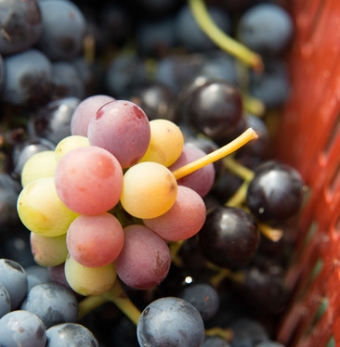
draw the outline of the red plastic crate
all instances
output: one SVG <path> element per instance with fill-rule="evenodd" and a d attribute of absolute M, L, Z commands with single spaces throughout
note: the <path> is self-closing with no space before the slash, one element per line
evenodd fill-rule
<path fill-rule="evenodd" d="M 275 140 L 277 147 L 276 155 L 279 159 L 296 167 L 301 173 L 310 189 L 299 223 L 297 240 L 292 263 L 287 276 L 287 283 L 294 288 L 293 296 L 290 305 L 284 314 L 278 330 L 277 339 L 289 347 L 327 347 L 340 346 L 340 0 L 290 0 L 289 7 L 295 21 L 296 33 L 288 58 L 293 88 L 291 97 L 280 116 L 278 127 L 279 131 Z"/>

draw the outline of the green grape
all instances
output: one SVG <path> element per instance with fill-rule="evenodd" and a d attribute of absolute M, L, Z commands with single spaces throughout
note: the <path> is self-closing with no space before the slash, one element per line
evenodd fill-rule
<path fill-rule="evenodd" d="M 32 232 L 34 232 L 44 236 L 52 237 L 62 235 L 66 233 L 71 223 L 78 215 L 77 213 L 71 210 L 64 205 L 57 194 L 53 177 L 44 177 L 35 180 L 25 186 L 20 193 L 17 202 L 17 208 L 19 217 L 24 225 Z"/>
<path fill-rule="evenodd" d="M 123 180 L 123 187 L 120 199 L 123 207 L 128 213 L 137 218 L 154 218 L 161 215 L 170 209 L 176 200 L 177 194 L 177 182 L 171 171 L 161 164 L 154 162 L 143 162 L 135 165 L 128 169 L 124 175 Z"/>
<path fill-rule="evenodd" d="M 68 254 L 68 251 L 66 243 L 66 234 L 60 235 L 61 236 L 49 237 L 43 236 L 39 234 L 31 232 L 30 239 L 31 250 L 36 263 L 42 266 L 49 267 L 56 266 L 61 264 L 65 261 Z"/>
<path fill-rule="evenodd" d="M 74 149 L 82 147 L 89 146 L 90 145 L 87 137 L 79 135 L 72 135 L 66 137 L 60 141 L 57 145 L 55 149 L 55 158 L 57 162 L 67 153 Z"/>
<path fill-rule="evenodd" d="M 80 264 L 73 258 L 69 254 L 65 263 L 65 273 L 66 279 L 71 288 L 76 292 L 82 295 L 87 296 L 100 295 L 105 293 L 112 287 L 116 280 L 117 274 L 113 263 L 104 266 L 98 267 L 87 267 Z"/>
<path fill-rule="evenodd" d="M 30 157 L 26 162 L 22 170 L 21 177 L 21 183 L 24 188 L 28 184 L 36 179 L 44 177 L 53 177 L 55 169 L 57 163 L 56 163 L 54 151 L 50 150 L 39 152 Z"/>
<path fill-rule="evenodd" d="M 184 142 L 184 137 L 179 127 L 174 123 L 168 120 L 162 119 L 156 119 L 151 121 L 150 120 L 150 125 L 151 135 L 150 142 L 147 151 L 139 162 L 144 162 L 148 161 L 157 162 L 167 167 L 174 163 L 178 159 L 181 154 L 183 148 Z"/>

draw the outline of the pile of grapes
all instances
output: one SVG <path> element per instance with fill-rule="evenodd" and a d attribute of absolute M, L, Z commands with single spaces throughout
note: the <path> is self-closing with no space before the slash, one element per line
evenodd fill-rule
<path fill-rule="evenodd" d="M 245 0 L 233 1 L 172 0 L 104 1 L 33 0 L 5 0 L 0 3 L 0 93 L 1 109 L 0 160 L 0 347 L 57 347 L 70 346 L 133 347 L 283 347 L 275 338 L 276 328 L 289 300 L 291 290 L 284 280 L 295 238 L 296 223 L 303 204 L 306 187 L 302 177 L 294 168 L 276 160 L 272 146 L 278 112 L 290 96 L 289 75 L 284 57 L 295 34 L 287 3 L 276 1 Z"/>

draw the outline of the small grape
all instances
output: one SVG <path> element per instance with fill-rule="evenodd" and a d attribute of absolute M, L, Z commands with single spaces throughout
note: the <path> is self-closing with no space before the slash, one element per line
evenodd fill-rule
<path fill-rule="evenodd" d="M 163 119 L 158 119 L 150 121 L 150 125 L 151 135 L 150 142 L 147 150 L 143 157 L 141 158 L 140 162 L 150 161 L 159 163 L 167 167 L 174 163 L 178 159 L 181 154 L 183 148 L 184 142 L 184 138 L 182 133 L 179 127 L 174 123 L 170 121 Z"/>
<path fill-rule="evenodd" d="M 67 153 L 74 149 L 82 147 L 89 146 L 90 145 L 88 140 L 87 137 L 79 135 L 70 135 L 61 140 L 57 145 L 54 152 L 55 154 L 55 159 L 57 163 L 66 153 Z"/>
<path fill-rule="evenodd" d="M 169 169 L 159 163 L 151 162 L 143 162 L 135 165 L 130 168 L 125 172 L 123 180 L 123 186 L 120 200 L 125 210 L 130 214 L 138 218 L 154 218 L 160 216 L 171 208 L 175 202 L 177 195 L 177 183 L 175 178 Z"/>
<path fill-rule="evenodd" d="M 66 233 L 71 222 L 79 215 L 64 205 L 57 193 L 53 177 L 43 177 L 35 180 L 24 187 L 19 196 L 17 202 L 18 210 L 18 214 L 23 224 L 31 231 L 48 237 L 59 236 Z"/>
<path fill-rule="evenodd" d="M 167 275 L 171 264 L 171 260 L 169 248 L 164 240 L 148 228 L 142 225 L 130 225 L 124 228 L 125 239 L 124 246 L 120 254 L 114 262 L 119 278 L 130 287 L 138 289 L 143 289 L 153 287 L 159 284 Z"/>
<path fill-rule="evenodd" d="M 99 267 L 107 265 L 115 260 L 123 248 L 124 240 L 124 235 L 123 228 L 117 218 L 109 213 L 105 213 L 93 216 L 80 216 L 73 221 L 70 226 L 67 233 L 67 247 L 72 257 L 81 264 L 88 267 Z"/>
<path fill-rule="evenodd" d="M 65 273 L 66 279 L 71 288 L 76 292 L 82 295 L 88 296 L 89 295 L 100 295 L 107 292 L 113 285 L 116 280 L 117 275 L 114 267 L 113 263 L 100 267 L 91 268 L 84 266 L 80 264 L 69 255 L 66 260 L 65 265 Z"/>
<path fill-rule="evenodd" d="M 170 297 L 165 297 L 154 301 L 143 310 L 137 325 L 137 336 L 140 346 L 169 346 L 178 347 L 183 346 L 198 347 L 202 345 L 204 338 L 204 325 L 201 315 L 193 305 L 187 301 L 180 298 Z"/>
<path fill-rule="evenodd" d="M 21 183 L 24 188 L 28 183 L 33 181 L 38 178 L 45 177 L 53 177 L 56 166 L 56 162 L 55 158 L 54 151 L 51 150 L 39 152 L 35 154 L 27 160 L 22 170 L 21 177 Z"/>
<path fill-rule="evenodd" d="M 58 162 L 55 173 L 55 184 L 58 195 L 65 205 L 77 213 L 87 215 L 93 215 L 103 213 L 111 209 L 118 203 L 122 187 L 122 180 L 123 176 L 122 169 L 118 161 L 113 155 L 103 148 L 92 146 L 85 146 L 73 150 L 63 156 Z"/>

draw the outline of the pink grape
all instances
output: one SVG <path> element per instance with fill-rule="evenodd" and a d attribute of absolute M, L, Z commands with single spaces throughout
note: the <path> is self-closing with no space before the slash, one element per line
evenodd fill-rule
<path fill-rule="evenodd" d="M 94 215 L 103 213 L 111 209 L 118 203 L 122 188 L 123 172 L 118 160 L 110 153 L 102 148 L 91 146 L 76 148 L 64 155 L 59 161 L 55 170 L 55 182 L 57 193 L 61 201 L 70 209 L 80 214 L 87 215 Z"/>
<path fill-rule="evenodd" d="M 194 190 L 202 197 L 206 196 L 211 189 L 214 183 L 215 177 L 215 169 L 213 163 L 206 166 L 178 180 L 177 181 L 178 185 L 186 186 Z M 175 163 L 168 167 L 171 172 L 206 155 L 204 151 L 196 147 L 189 145 L 184 145 L 182 152 L 180 156 Z"/>
<path fill-rule="evenodd" d="M 188 239 L 198 233 L 205 221 L 206 217 L 206 211 L 205 204 L 200 195 L 190 188 L 183 186 L 178 186 L 178 190 L 176 200 L 172 207 L 166 212 L 160 216 L 155 218 L 143 220 L 144 224 L 165 240 L 170 241 L 176 241 Z"/>
<path fill-rule="evenodd" d="M 171 258 L 169 248 L 166 242 L 159 236 L 145 226 L 141 225 L 130 225 L 124 228 L 125 237 L 124 246 L 120 254 L 114 262 L 117 273 L 120 279 L 129 286 L 136 289 L 144 289 L 153 287 L 159 284 L 167 275 L 169 271 L 171 263 Z"/>
<path fill-rule="evenodd" d="M 151 134 L 149 121 L 144 111 L 137 105 L 132 102 L 123 100 L 117 100 L 108 103 L 101 107 L 91 119 L 88 128 L 88 136 L 90 144 L 106 149 L 114 155 L 118 160 L 123 168 L 127 168 L 137 163 L 144 155 L 149 145 Z"/>
<path fill-rule="evenodd" d="M 75 109 L 72 116 L 71 121 L 71 135 L 81 135 L 87 137 L 88 125 L 92 116 L 96 114 L 96 113 L 99 108 L 107 103 L 116 100 L 112 97 L 107 95 L 93 95 L 81 101 Z"/>
<path fill-rule="evenodd" d="M 104 266 L 114 261 L 121 251 L 124 243 L 124 235 L 123 228 L 117 218 L 109 213 L 103 213 L 103 214 L 92 216 L 87 216 L 81 215 L 72 222 L 68 230 L 66 241 L 69 252 L 76 261 L 82 265 L 89 267 L 99 267 Z"/>

